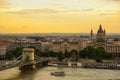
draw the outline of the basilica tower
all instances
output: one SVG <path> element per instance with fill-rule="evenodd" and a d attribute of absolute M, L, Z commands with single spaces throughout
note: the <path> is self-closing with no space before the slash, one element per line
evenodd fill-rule
<path fill-rule="evenodd" d="M 94 37 L 92 28 L 91 30 L 90 35 L 90 41 L 93 42 L 93 37 Z"/>
<path fill-rule="evenodd" d="M 96 46 L 101 47 L 105 47 L 106 39 L 106 31 L 102 29 L 102 25 L 100 25 L 98 31 L 97 30 L 96 42 Z"/>
<path fill-rule="evenodd" d="M 106 31 L 102 29 L 102 25 L 100 25 L 98 31 L 97 30 L 96 42 L 105 42 L 106 40 Z"/>

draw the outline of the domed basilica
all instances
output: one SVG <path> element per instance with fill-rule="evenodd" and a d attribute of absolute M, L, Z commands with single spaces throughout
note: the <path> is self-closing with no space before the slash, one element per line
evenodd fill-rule
<path fill-rule="evenodd" d="M 91 43 L 96 47 L 105 47 L 106 43 L 106 31 L 102 29 L 102 25 L 99 25 L 99 29 L 98 29 L 96 37 L 94 37 L 94 34 L 92 29 L 90 35 Z"/>

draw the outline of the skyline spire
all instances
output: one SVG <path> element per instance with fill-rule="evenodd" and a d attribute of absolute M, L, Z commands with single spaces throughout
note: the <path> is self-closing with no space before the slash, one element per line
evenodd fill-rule
<path fill-rule="evenodd" d="M 103 30 L 102 29 L 102 25 L 100 23 L 99 29 Z"/>

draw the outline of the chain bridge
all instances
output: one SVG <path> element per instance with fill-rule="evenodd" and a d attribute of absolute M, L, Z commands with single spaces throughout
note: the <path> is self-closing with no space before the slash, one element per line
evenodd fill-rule
<path fill-rule="evenodd" d="M 11 62 L 9 62 L 1 66 L 0 65 L 0 70 L 4 70 L 15 67 L 19 67 L 20 70 L 30 70 L 43 66 L 47 65 L 50 60 L 49 58 L 44 57 L 40 57 L 35 54 L 34 53 L 34 49 L 32 48 L 24 48 L 22 54 L 23 55 L 21 55 L 13 61 Z"/>

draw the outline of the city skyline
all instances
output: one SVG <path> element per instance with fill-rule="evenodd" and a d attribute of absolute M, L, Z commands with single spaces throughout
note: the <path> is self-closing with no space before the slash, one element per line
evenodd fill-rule
<path fill-rule="evenodd" d="M 107 32 L 108 33 L 119 33 L 120 25 L 119 20 L 120 22 L 120 8 L 119 3 L 120 5 L 120 0 L 93 0 L 95 1 L 89 0 L 46 0 L 43 1 L 41 0 L 0 0 L 0 33 L 50 33 L 54 32 L 63 33 L 89 33 L 92 28 L 95 34 L 100 24 L 102 24 L 104 30 L 105 28 Z"/>

